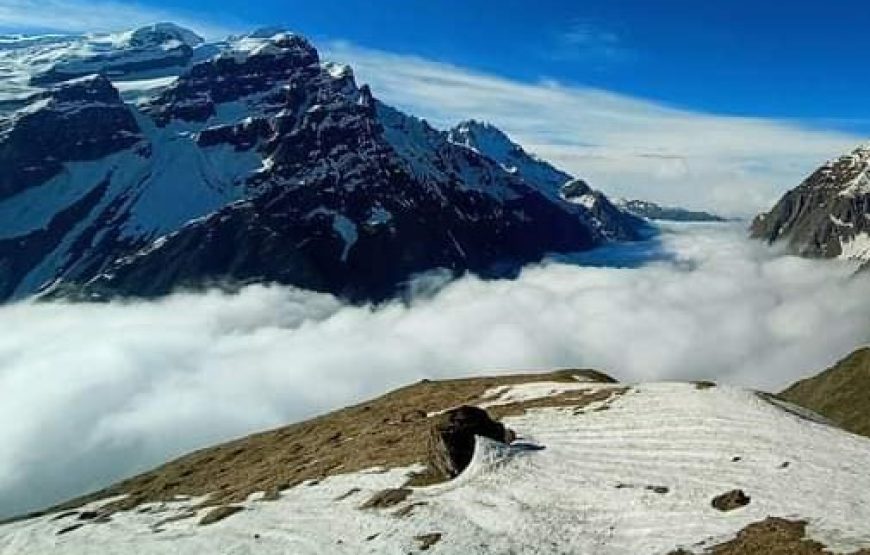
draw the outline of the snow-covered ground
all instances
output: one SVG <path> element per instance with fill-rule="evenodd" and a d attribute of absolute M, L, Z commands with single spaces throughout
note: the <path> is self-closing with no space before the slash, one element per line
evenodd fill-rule
<path fill-rule="evenodd" d="M 472 465 L 453 482 L 416 489 L 404 502 L 387 509 L 360 509 L 360 505 L 379 489 L 402 486 L 410 469 L 374 470 L 332 477 L 286 490 L 278 501 L 265 501 L 253 496 L 239 513 L 207 527 L 196 524 L 205 510 L 187 518 L 166 520 L 188 512 L 196 500 L 185 500 L 114 515 L 108 523 L 89 523 L 59 536 L 56 532 L 80 521 L 73 515 L 58 519 L 52 515 L 0 527 L 0 553 L 348 553 L 409 553 L 421 549 L 420 535 L 442 534 L 430 550 L 436 553 L 537 553 L 642 554 L 665 553 L 679 546 L 695 551 L 728 539 L 747 524 L 772 516 L 808 520 L 808 535 L 838 551 L 870 545 L 870 475 L 866 471 L 870 441 L 804 418 L 766 401 L 749 391 L 727 387 L 699 388 L 691 384 L 659 383 L 637 386 L 608 403 L 608 407 L 536 409 L 505 420 L 521 437 L 509 448 L 480 438 Z M 750 505 L 723 513 L 711 507 L 711 498 L 738 487 L 751 497 Z M 520 398 L 535 397 L 548 386 L 522 385 L 513 395 Z M 404 517 L 394 514 L 409 505 L 414 505 Z M 544 447 L 538 451 L 526 448 L 529 442 Z M 581 384 L 590 389 L 614 385 Z"/>

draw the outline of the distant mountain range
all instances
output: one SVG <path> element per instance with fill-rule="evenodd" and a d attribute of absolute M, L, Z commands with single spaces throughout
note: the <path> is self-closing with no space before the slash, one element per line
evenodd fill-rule
<path fill-rule="evenodd" d="M 602 193 L 526 152 L 495 127 L 470 120 L 444 132 L 376 100 L 367 86 L 358 86 L 349 67 L 322 61 L 313 45 L 298 35 L 270 28 L 210 44 L 178 25 L 160 24 L 118 34 L 0 38 L 0 224 L 0 301 L 36 294 L 96 298 L 162 295 L 181 287 L 274 282 L 333 293 L 355 301 L 388 297 L 416 274 L 437 268 L 502 277 L 549 253 L 585 250 L 607 242 L 640 239 L 645 222 L 612 204 Z"/>
<path fill-rule="evenodd" d="M 816 170 L 797 187 L 787 192 L 769 212 L 758 215 L 751 224 L 751 233 L 753 237 L 772 243 L 783 244 L 790 252 L 808 257 L 849 259 L 866 263 L 870 261 L 870 157 L 870 146 L 860 146 L 851 152 L 827 162 Z"/>
<path fill-rule="evenodd" d="M 666 206 L 659 205 L 650 201 L 619 199 L 614 204 L 623 210 L 637 216 L 653 220 L 673 221 L 682 222 L 726 222 L 728 219 L 709 212 L 692 210 L 678 207 Z"/>

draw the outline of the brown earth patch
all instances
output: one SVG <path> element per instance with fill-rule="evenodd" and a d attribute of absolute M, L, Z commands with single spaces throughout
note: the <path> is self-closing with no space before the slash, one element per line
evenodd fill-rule
<path fill-rule="evenodd" d="M 122 495 L 127 496 L 104 506 L 105 513 L 132 509 L 146 502 L 170 501 L 179 496 L 209 496 L 202 506 L 221 506 L 244 501 L 254 492 L 267 492 L 269 498 L 278 498 L 278 492 L 310 480 L 377 467 L 394 468 L 426 462 L 429 421 L 428 415 L 464 404 L 480 404 L 487 390 L 499 386 L 545 381 L 576 383 L 578 378 L 595 383 L 616 383 L 612 378 L 594 370 L 561 370 L 544 374 L 525 374 L 437 381 L 426 380 L 398 389 L 378 398 L 305 421 L 253 435 L 194 452 L 104 489 L 25 517 L 66 510 L 99 500 Z M 548 407 L 582 407 L 596 401 L 604 401 L 627 391 L 626 387 L 611 387 L 568 392 L 531 401 L 486 407 L 492 418 L 522 415 L 528 409 Z M 428 474 L 414 481 L 412 485 L 442 482 L 446 477 Z"/>
<path fill-rule="evenodd" d="M 710 548 L 704 552 L 716 555 L 832 555 L 820 542 L 806 538 L 806 522 L 773 517 L 769 517 L 764 520 L 750 524 L 741 530 L 734 539 Z M 861 549 L 848 555 L 870 555 L 870 549 Z"/>

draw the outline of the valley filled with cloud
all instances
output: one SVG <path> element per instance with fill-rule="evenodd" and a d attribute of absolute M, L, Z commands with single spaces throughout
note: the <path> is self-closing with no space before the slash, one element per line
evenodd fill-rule
<path fill-rule="evenodd" d="M 0 516 L 9 516 L 88 491 L 198 447 L 335 409 L 420 379 L 567 367 L 590 367 L 607 371 L 623 382 L 704 379 L 773 390 L 819 370 L 870 339 L 870 282 L 853 278 L 854 264 L 807 260 L 785 255 L 746 239 L 743 224 L 668 225 L 646 249 L 626 245 L 584 254 L 584 262 L 607 261 L 607 266 L 581 266 L 553 261 L 527 267 L 516 280 L 485 281 L 469 276 L 450 282 L 431 275 L 412 286 L 406 299 L 377 306 L 347 306 L 330 296 L 283 287 L 251 286 L 237 292 L 180 293 L 161 300 L 91 304 L 20 302 L 0 307 L 0 445 Z M 645 252 L 640 268 L 635 255 Z"/>

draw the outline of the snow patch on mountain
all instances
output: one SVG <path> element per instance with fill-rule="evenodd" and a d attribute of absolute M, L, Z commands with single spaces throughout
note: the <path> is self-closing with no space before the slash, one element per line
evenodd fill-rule
<path fill-rule="evenodd" d="M 841 240 L 841 253 L 838 257 L 842 259 L 864 261 L 870 261 L 870 234 L 863 232 L 850 238 Z"/>

